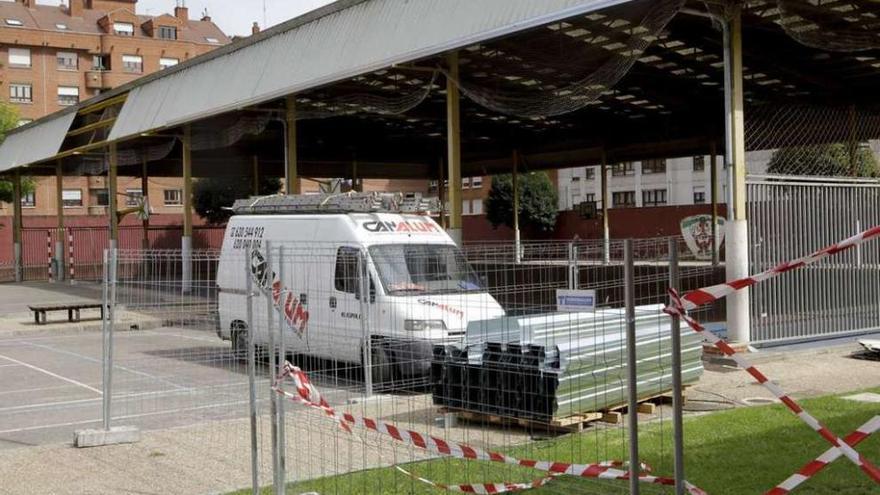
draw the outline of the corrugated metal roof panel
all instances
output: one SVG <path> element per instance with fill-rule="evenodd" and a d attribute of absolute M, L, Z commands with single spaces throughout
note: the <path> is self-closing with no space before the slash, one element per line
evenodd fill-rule
<path fill-rule="evenodd" d="M 218 57 L 214 57 L 133 88 L 110 134 L 110 139 L 117 139 L 198 119 L 316 87 L 400 63 L 406 62 L 628 1 L 624 0 L 413 0 L 371 0 L 358 3 L 250 44 Z"/>
<path fill-rule="evenodd" d="M 20 132 L 9 134 L 0 146 L 0 172 L 8 170 L 50 158 L 58 153 L 73 120 L 76 116 L 76 112 L 69 112 L 35 126 L 25 129 Z"/>

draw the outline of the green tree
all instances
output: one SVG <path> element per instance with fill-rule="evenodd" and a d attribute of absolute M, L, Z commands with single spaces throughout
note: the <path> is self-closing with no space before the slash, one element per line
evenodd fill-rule
<path fill-rule="evenodd" d="M 19 116 L 17 109 L 10 105 L 0 102 L 0 142 L 5 139 L 7 132 L 18 126 Z M 13 199 L 13 185 L 11 181 L 5 180 L 0 180 L 0 202 L 12 203 Z M 35 185 L 33 180 L 27 176 L 22 179 L 22 189 L 24 193 L 32 191 Z"/>
<path fill-rule="evenodd" d="M 558 197 L 557 192 L 549 178 L 544 172 L 531 172 L 518 175 L 519 216 L 520 228 L 525 230 L 532 229 L 544 232 L 551 231 L 555 226 L 558 209 Z M 513 182 L 511 174 L 493 176 L 490 190 L 486 202 L 486 216 L 490 223 L 495 227 L 502 224 L 513 228 Z"/>
<path fill-rule="evenodd" d="M 221 224 L 226 222 L 232 214 L 227 208 L 232 206 L 235 200 L 248 197 L 252 191 L 252 181 L 239 177 L 214 177 L 201 179 L 194 183 L 193 192 L 193 205 L 196 212 L 212 224 Z M 282 187 L 280 179 L 260 176 L 258 187 L 260 195 L 268 195 L 278 193 Z"/>
<path fill-rule="evenodd" d="M 796 175 L 837 176 L 870 177 L 880 177 L 880 164 L 872 150 L 868 146 L 859 145 L 854 148 L 855 153 L 851 153 L 849 146 L 842 143 L 836 143 L 782 148 L 774 153 L 768 165 L 768 173 Z"/>

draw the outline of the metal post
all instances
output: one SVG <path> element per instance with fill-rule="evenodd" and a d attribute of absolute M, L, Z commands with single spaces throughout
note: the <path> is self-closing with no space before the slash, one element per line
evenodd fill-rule
<path fill-rule="evenodd" d="M 276 495 L 285 495 L 286 486 L 285 423 L 284 401 L 282 397 L 275 394 L 272 395 L 276 400 L 277 423 L 278 467 L 278 483 L 275 488 Z M 284 337 L 286 326 L 284 319 L 284 311 L 276 311 L 278 318 L 279 337 L 278 342 L 278 364 L 276 370 L 276 377 L 280 372 L 280 367 L 284 365 L 286 358 L 285 337 Z M 284 261 L 284 247 L 279 245 L 277 259 L 278 275 L 283 287 L 285 278 Z M 286 297 L 282 294 L 279 302 L 283 303 Z"/>
<path fill-rule="evenodd" d="M 745 177 L 746 173 L 744 123 L 744 103 L 741 6 L 734 6 L 728 23 L 729 27 L 726 31 L 725 57 L 726 65 L 729 69 L 729 77 L 725 82 L 728 106 L 727 125 L 727 151 L 730 198 L 728 205 L 730 222 L 728 221 L 726 259 L 726 279 L 733 280 L 748 276 L 748 231 L 746 217 L 746 202 Z M 727 328 L 728 338 L 733 344 L 748 345 L 750 338 L 749 289 L 745 288 L 727 296 Z"/>
<path fill-rule="evenodd" d="M 23 223 L 21 202 L 22 198 L 21 174 L 19 169 L 15 169 L 13 173 L 13 252 L 14 260 L 15 282 L 23 282 L 22 236 L 22 229 Z"/>
<path fill-rule="evenodd" d="M 568 288 L 574 290 L 578 289 L 578 277 L 577 254 L 577 247 L 573 241 L 568 242 L 568 264 L 569 268 L 568 277 Z"/>
<path fill-rule="evenodd" d="M 359 281 L 358 285 L 360 308 L 359 307 L 361 328 L 363 343 L 362 348 L 364 368 L 365 390 L 365 396 L 370 398 L 373 394 L 372 363 L 372 340 L 370 335 L 368 322 L 369 304 L 368 298 L 370 293 L 369 286 L 369 275 L 367 265 L 367 255 L 365 251 L 362 251 L 358 259 L 358 277 Z"/>
<path fill-rule="evenodd" d="M 606 265 L 610 263 L 610 230 L 609 207 L 608 174 L 608 168 L 605 153 L 603 149 L 601 156 L 602 163 L 600 168 L 601 172 L 601 193 L 603 225 L 603 261 Z"/>
<path fill-rule="evenodd" d="M 266 277 L 267 288 L 262 289 L 266 300 L 268 347 L 269 369 L 270 381 L 274 382 L 274 378 L 278 376 L 276 364 L 276 350 L 273 323 L 275 311 L 273 302 L 274 292 L 272 285 L 274 279 L 272 265 L 272 251 L 270 241 L 266 240 L 263 245 L 265 255 Z M 269 400 L 270 405 L 271 439 L 273 475 L 273 486 L 277 493 L 280 483 L 278 476 L 280 472 L 278 445 L 278 435 L 277 394 L 271 393 Z"/>
<path fill-rule="evenodd" d="M 286 103 L 285 126 L 286 131 L 284 144 L 285 146 L 285 188 L 286 194 L 301 194 L 301 182 L 298 175 L 298 168 L 296 110 L 296 97 L 291 95 L 287 97 Z"/>
<path fill-rule="evenodd" d="M 253 495 L 259 495 L 259 479 L 257 425 L 256 375 L 254 330 L 253 305 L 253 285 L 250 258 L 246 256 L 244 262 L 246 285 L 246 314 L 248 338 L 247 361 L 249 389 L 249 405 L 250 427 L 251 454 L 252 488 Z"/>
<path fill-rule="evenodd" d="M 462 246 L 462 184 L 461 161 L 460 120 L 460 94 L 457 85 L 457 80 L 459 72 L 458 54 L 454 52 L 449 55 L 447 60 L 449 75 L 447 79 L 447 93 L 446 97 L 447 107 L 447 130 L 448 180 L 449 224 L 448 233 L 456 244 Z"/>
<path fill-rule="evenodd" d="M 625 308 L 625 319 L 627 366 L 627 402 L 628 408 L 627 419 L 629 434 L 629 473 L 630 495 L 639 495 L 639 483 L 638 478 L 640 470 L 638 436 L 638 393 L 637 388 L 635 302 L 635 295 L 633 245 L 632 239 L 626 239 L 624 243 Z"/>
<path fill-rule="evenodd" d="M 443 158 L 440 158 L 439 163 L 438 186 L 438 198 L 441 204 L 440 219 L 440 224 L 444 229 L 448 229 L 448 217 L 446 205 L 447 204 L 446 197 L 447 197 L 445 181 L 446 181 L 444 172 L 445 166 Z"/>
<path fill-rule="evenodd" d="M 141 189 L 145 201 L 149 201 L 149 192 L 148 169 L 148 161 L 145 153 L 142 159 Z M 149 219 L 145 218 L 142 222 L 142 249 L 145 251 L 149 249 Z M 148 204 L 146 208 L 150 208 Z"/>
<path fill-rule="evenodd" d="M 673 424 L 673 440 L 675 495 L 685 495 L 684 476 L 683 433 L 683 396 L 681 350 L 681 333 L 680 320 L 678 316 L 672 316 L 671 325 L 672 380 L 673 396 L 672 402 L 673 414 L 672 418 Z M 669 238 L 669 287 L 675 289 L 679 289 L 679 258 L 677 238 Z"/>
<path fill-rule="evenodd" d="M 710 149 L 710 182 L 711 180 L 710 189 L 711 209 L 712 223 L 711 227 L 712 243 L 712 262 L 713 266 L 718 266 L 720 259 L 720 247 L 717 241 L 718 205 L 717 162 L 717 151 L 714 141 Z"/>
<path fill-rule="evenodd" d="M 103 358 L 102 400 L 103 412 L 103 427 L 106 431 L 110 431 L 111 417 L 112 387 L 113 355 L 113 340 L 115 321 L 117 270 L 118 257 L 117 250 L 113 248 L 104 252 L 105 281 L 103 289 L 104 295 L 104 317 L 102 322 Z"/>
<path fill-rule="evenodd" d="M 519 202 L 518 175 L 519 155 L 517 150 L 513 150 L 513 157 L 512 183 L 513 205 L 513 216 L 515 248 L 515 262 L 520 264 L 521 258 L 521 238 L 519 224 Z"/>
<path fill-rule="evenodd" d="M 181 241 L 182 253 L 182 269 L 181 273 L 182 277 L 181 284 L 183 294 L 190 293 L 192 282 L 192 169 L 191 132 L 191 125 L 185 125 L 182 143 L 183 192 L 183 236 Z"/>
<path fill-rule="evenodd" d="M 58 159 L 56 163 L 56 190 L 57 212 L 57 232 L 54 246 L 54 277 L 56 281 L 60 282 L 64 280 L 66 272 L 64 267 L 65 261 L 64 245 L 65 231 L 65 226 L 63 208 L 63 175 L 62 160 Z"/>

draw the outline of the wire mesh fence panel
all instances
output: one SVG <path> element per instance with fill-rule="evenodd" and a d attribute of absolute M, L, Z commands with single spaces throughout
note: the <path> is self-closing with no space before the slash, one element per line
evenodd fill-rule
<path fill-rule="evenodd" d="M 241 241 L 242 251 L 250 253 L 252 274 L 265 291 L 255 306 L 254 330 L 273 355 L 288 358 L 311 382 L 297 390 L 297 383 L 289 377 L 279 384 L 291 397 L 276 405 L 279 446 L 276 472 L 282 472 L 287 493 L 431 493 L 458 484 L 535 483 L 542 493 L 628 493 L 625 481 L 570 477 L 551 480 L 546 472 L 526 466 L 534 460 L 613 465 L 626 470 L 628 431 L 619 422 L 627 388 L 621 266 L 605 267 L 579 257 L 571 242 L 548 242 L 516 263 L 508 246 L 469 246 L 462 252 L 445 238 L 391 237 L 362 245 L 353 242 L 261 243 L 257 249 Z M 641 401 L 662 396 L 671 388 L 670 320 L 661 311 L 669 281 L 667 239 L 639 242 L 640 262 L 636 274 L 638 388 Z M 670 414 L 665 409 L 652 417 L 645 460 L 666 473 L 672 473 Z M 557 289 L 596 289 L 596 311 L 558 311 Z M 699 337 L 685 331 L 685 381 L 692 384 L 702 372 Z M 220 328 L 231 327 L 245 306 L 220 283 Z M 689 260 L 689 283 L 703 285 L 720 275 L 710 262 Z M 525 461 L 521 463 L 505 463 L 467 458 L 487 450 Z M 644 493 L 665 493 L 663 486 L 645 485 Z M 318 404 L 317 393 L 327 402 L 322 407 L 307 407 L 305 400 Z"/>
<path fill-rule="evenodd" d="M 110 403 L 110 421 L 112 425 L 135 425 L 147 435 L 173 428 L 174 436 L 166 436 L 165 448 L 191 453 L 194 471 L 200 465 L 224 468 L 208 485 L 213 491 L 229 491 L 251 485 L 251 431 L 255 434 L 259 463 L 257 475 L 264 481 L 271 473 L 269 436 L 264 413 L 270 396 L 270 373 L 263 362 L 255 362 L 256 430 L 250 426 L 251 388 L 247 345 L 239 339 L 233 346 L 227 341 L 231 334 L 219 332 L 218 299 L 219 251 L 196 251 L 186 256 L 178 250 L 137 250 L 117 250 L 116 280 L 110 282 L 115 294 Z M 227 260 L 226 279 L 235 280 L 245 294 L 247 258 L 233 253 Z M 191 278 L 183 277 L 185 260 L 190 264 Z"/>

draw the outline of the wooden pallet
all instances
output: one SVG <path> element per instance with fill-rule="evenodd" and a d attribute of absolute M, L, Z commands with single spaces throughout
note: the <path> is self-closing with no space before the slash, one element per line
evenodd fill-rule
<path fill-rule="evenodd" d="M 448 407 L 440 407 L 440 414 L 450 413 L 455 414 L 458 419 L 469 422 L 508 426 L 514 425 L 530 430 L 535 430 L 555 432 L 580 432 L 590 423 L 597 421 L 612 424 L 621 424 L 627 408 L 626 403 L 605 410 L 594 412 L 588 412 L 560 418 L 554 418 L 548 422 L 528 419 L 514 418 L 505 416 L 488 414 Z M 657 395 L 644 398 L 639 400 L 638 412 L 642 414 L 654 415 L 658 405 L 672 403 L 672 393 L 666 392 Z"/>

